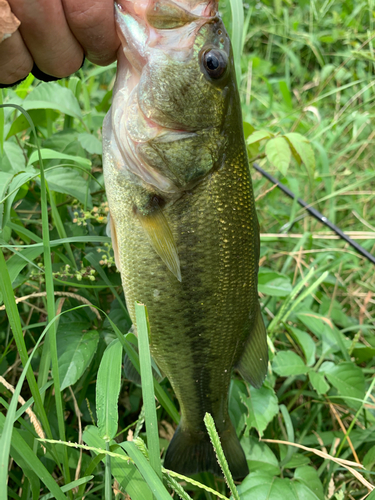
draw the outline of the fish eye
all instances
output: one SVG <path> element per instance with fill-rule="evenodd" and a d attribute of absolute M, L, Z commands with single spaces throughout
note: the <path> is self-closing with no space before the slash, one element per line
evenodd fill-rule
<path fill-rule="evenodd" d="M 216 79 L 220 78 L 224 73 L 226 69 L 228 61 L 227 56 L 225 52 L 220 50 L 211 49 L 203 53 L 203 64 L 205 69 L 210 77 Z"/>

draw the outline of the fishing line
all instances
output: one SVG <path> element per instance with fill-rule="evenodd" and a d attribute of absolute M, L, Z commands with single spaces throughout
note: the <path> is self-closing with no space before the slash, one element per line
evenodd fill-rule
<path fill-rule="evenodd" d="M 288 196 L 293 199 L 297 199 L 298 203 L 303 207 L 314 217 L 333 231 L 342 239 L 352 246 L 356 251 L 366 258 L 373 264 L 375 265 L 375 257 L 371 254 L 364 248 L 355 241 L 353 240 L 331 222 L 322 214 L 319 211 L 312 207 L 302 199 L 298 197 L 282 183 L 261 168 L 258 163 L 253 163 L 253 167 L 263 176 L 271 182 L 276 185 Z"/>

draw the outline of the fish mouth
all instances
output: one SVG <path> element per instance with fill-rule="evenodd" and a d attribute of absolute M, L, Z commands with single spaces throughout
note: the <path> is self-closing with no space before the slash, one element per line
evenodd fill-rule
<path fill-rule="evenodd" d="M 166 53 L 173 52 L 174 56 L 179 53 L 179 59 L 188 58 L 195 40 L 195 35 L 203 25 L 217 18 L 218 12 L 218 0 L 181 0 L 177 1 L 167 0 L 119 0 L 115 5 L 115 11 L 117 31 L 122 43 L 122 48 L 127 59 L 136 71 L 140 72 L 147 62 L 151 49 L 159 49 Z"/>

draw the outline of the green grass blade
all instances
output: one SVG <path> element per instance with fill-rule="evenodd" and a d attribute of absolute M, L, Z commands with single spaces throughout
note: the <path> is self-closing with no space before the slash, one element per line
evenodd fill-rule
<path fill-rule="evenodd" d="M 2 294 L 9 322 L 12 329 L 18 352 L 24 367 L 29 366 L 29 359 L 25 342 L 23 335 L 22 328 L 11 282 L 4 256 L 2 252 L 0 252 L 0 290 Z M 30 389 L 35 402 L 36 410 L 45 431 L 48 437 L 52 437 L 50 426 L 45 411 L 41 397 L 34 374 L 31 368 L 28 368 L 25 372 Z"/>
<path fill-rule="evenodd" d="M 101 266 L 99 262 L 100 258 L 98 254 L 93 252 L 86 255 L 86 258 L 95 269 L 114 295 L 124 312 L 127 319 L 131 322 L 131 320 L 128 312 L 123 301 L 118 294 L 115 288 L 110 281 Z"/>
<path fill-rule="evenodd" d="M 112 494 L 111 463 L 111 458 L 107 453 L 105 460 L 105 500 L 111 500 L 112 498 Z M 107 440 L 106 445 L 106 452 L 110 451 L 109 448 L 109 443 Z M 121 364 L 120 367 L 121 369 Z"/>
<path fill-rule="evenodd" d="M 62 492 L 67 492 L 82 485 L 84 486 L 88 482 L 92 480 L 94 476 L 92 475 L 87 475 L 77 480 L 73 481 L 68 484 L 65 485 L 60 488 Z M 52 494 L 47 494 L 43 496 L 40 500 L 49 500 L 54 498 Z"/>
<path fill-rule="evenodd" d="M 101 360 L 97 376 L 96 393 L 96 406 L 98 425 L 101 437 L 108 442 L 116 436 L 118 425 L 118 399 L 120 391 L 121 381 L 121 371 L 122 349 L 120 342 L 116 339 L 107 347 Z"/>
<path fill-rule="evenodd" d="M 149 327 L 146 307 L 142 304 L 136 303 L 135 308 L 137 327 L 140 361 L 143 400 L 145 411 L 145 416 L 147 436 L 147 440 L 150 457 L 150 462 L 157 475 L 161 478 L 161 470 L 160 449 L 158 431 L 158 427 L 156 411 L 154 390 L 149 343 Z"/>
<path fill-rule="evenodd" d="M 231 11 L 232 15 L 232 22 L 231 39 L 233 51 L 235 65 L 236 77 L 238 87 L 240 86 L 241 78 L 241 63 L 242 43 L 243 33 L 244 17 L 243 4 L 242 0 L 230 0 Z"/>
<path fill-rule="evenodd" d="M 0 498 L 7 498 L 7 479 L 10 449 L 12 437 L 14 420 L 15 418 L 18 400 L 24 380 L 29 369 L 32 358 L 48 329 L 45 330 L 38 340 L 30 356 L 24 366 L 24 368 L 19 379 L 13 395 L 11 401 L 3 427 L 3 430 L 0 439 Z M 1 258 L 5 259 L 1 253 L 0 261 L 1 263 Z"/>
<path fill-rule="evenodd" d="M 13 429 L 13 434 L 7 425 L 8 416 L 4 418 L 4 415 L 0 414 L 0 427 L 3 431 L 0 441 L 0 455 L 4 451 L 2 440 L 4 434 L 9 433 L 12 439 L 12 454 L 17 463 L 18 460 L 20 465 L 24 465 L 31 469 L 47 487 L 57 500 L 67 500 L 61 488 L 57 485 L 55 480 L 43 464 L 38 458 L 16 429 Z M 1 460 L 0 465 L 0 498 L 7 498 L 6 488 L 7 482 L 7 469 Z M 11 406 L 14 399 L 16 407 L 17 402 L 17 398 L 12 397 Z"/>
<path fill-rule="evenodd" d="M 230 490 L 235 500 L 240 500 L 240 498 L 227 462 L 224 452 L 221 445 L 220 438 L 216 429 L 214 421 L 212 417 L 209 413 L 205 413 L 204 422 L 212 444 L 214 448 L 217 458 L 219 464 L 223 472 L 225 479 Z"/>
<path fill-rule="evenodd" d="M 159 402 L 170 416 L 176 424 L 179 424 L 180 416 L 175 406 L 156 379 L 153 379 L 154 384 L 154 388 L 155 394 Z M 140 368 L 139 355 L 135 350 L 133 346 L 126 338 L 123 334 L 108 316 L 106 315 L 114 331 L 134 366 L 140 374 Z"/>
<path fill-rule="evenodd" d="M 154 469 L 143 455 L 137 448 L 133 442 L 124 442 L 120 445 L 124 450 L 134 461 L 140 472 L 145 480 L 149 486 L 153 494 L 157 500 L 170 500 L 171 497 L 161 481 L 161 476 L 157 475 Z M 146 419 L 146 426 L 147 424 L 147 417 Z M 151 364 L 150 367 L 151 370 Z"/>

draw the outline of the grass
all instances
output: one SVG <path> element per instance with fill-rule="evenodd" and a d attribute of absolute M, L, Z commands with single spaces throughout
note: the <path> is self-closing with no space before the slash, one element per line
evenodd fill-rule
<path fill-rule="evenodd" d="M 109 105 L 116 67 L 102 69 L 88 65 L 76 75 L 59 83 L 39 84 L 31 76 L 15 89 L 2 91 L 2 102 L 24 106 L 35 125 L 37 135 L 17 108 L 0 108 L 0 373 L 6 384 L 0 383 L 0 497 L 30 500 L 52 498 L 123 498 L 142 499 L 179 497 L 199 499 L 228 498 L 231 493 L 225 481 L 204 473 L 189 479 L 165 470 L 159 460 L 178 421 L 178 403 L 167 380 L 153 380 L 147 351 L 147 318 L 143 306 L 137 306 L 143 319 L 138 355 L 131 326 L 105 226 L 108 210 L 102 176 L 101 124 Z M 249 463 L 250 475 L 238 486 L 227 476 L 234 498 L 268 498 L 361 500 L 374 488 L 375 456 L 374 340 L 375 320 L 375 276 L 373 266 L 252 169 L 262 239 L 259 290 L 263 315 L 268 326 L 270 362 L 266 383 L 260 390 L 249 387 L 234 373 L 230 394 L 230 413 Z M 239 2 L 221 3 L 223 17 L 234 40 L 238 77 L 249 156 L 374 255 L 375 241 L 374 98 L 374 1 L 341 0 L 263 1 L 244 6 L 243 22 Z M 140 387 L 128 381 L 120 371 L 123 349 L 146 380 Z M 244 26 L 242 31 L 231 25 L 231 14 Z M 220 446 L 213 437 L 218 457 L 222 460 Z M 45 109 L 36 108 L 42 97 Z"/>

